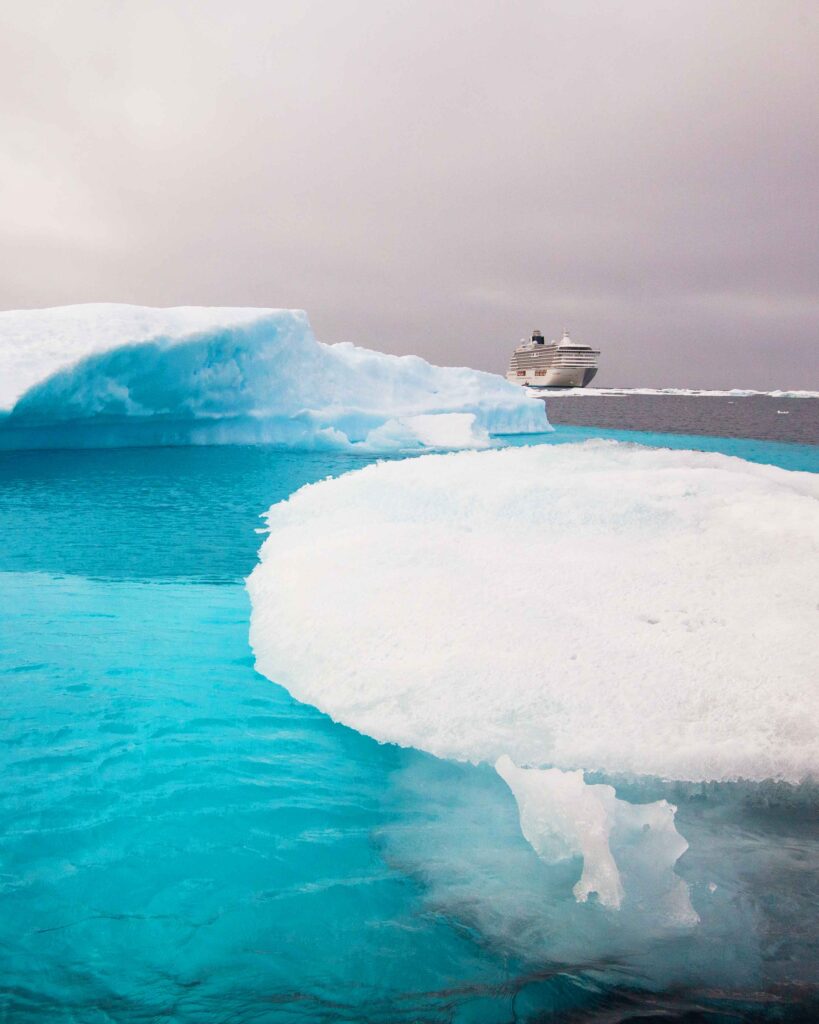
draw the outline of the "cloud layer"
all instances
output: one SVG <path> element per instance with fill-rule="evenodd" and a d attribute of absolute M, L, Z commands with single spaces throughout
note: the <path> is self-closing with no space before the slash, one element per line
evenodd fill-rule
<path fill-rule="evenodd" d="M 7 3 L 0 14 L 0 308 L 107 300 L 162 305 L 195 303 L 303 307 L 324 341 L 346 340 L 450 363 L 503 371 L 511 344 L 534 326 L 556 335 L 564 326 L 605 351 L 600 385 L 818 388 L 819 384 L 819 7 L 809 0 L 634 0 L 626 5 L 590 2 L 375 0 L 224 3 L 206 0 L 51 3 Z"/>

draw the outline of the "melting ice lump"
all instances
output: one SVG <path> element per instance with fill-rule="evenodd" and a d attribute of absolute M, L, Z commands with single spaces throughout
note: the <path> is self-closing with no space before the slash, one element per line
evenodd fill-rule
<path fill-rule="evenodd" d="M 548 862 L 558 862 L 578 854 L 584 858 L 583 872 L 573 891 L 579 902 L 585 902 L 591 892 L 596 892 L 604 905 L 619 908 L 623 895 L 621 880 L 609 845 L 613 807 L 616 803 L 613 789 L 608 786 L 592 786 L 585 784 L 582 771 L 566 772 L 555 769 L 524 769 L 517 767 L 506 754 L 496 761 L 496 769 L 512 791 L 518 805 L 523 834 L 541 858 Z"/>
<path fill-rule="evenodd" d="M 187 307 L 160 309 L 113 305 L 90 305 L 0 313 L 0 406 L 10 410 L 0 417 L 0 447 L 101 447 L 127 444 L 270 443 L 295 447 L 320 447 L 380 451 L 487 446 L 489 435 L 549 430 L 543 404 L 498 376 L 465 368 L 436 367 L 415 356 L 396 357 L 346 344 L 326 345 L 315 340 L 303 311 Z"/>
<path fill-rule="evenodd" d="M 583 861 L 582 874 L 573 889 L 576 900 L 584 903 L 594 892 L 603 906 L 618 910 L 625 898 L 648 900 L 655 912 L 662 911 L 666 920 L 680 927 L 696 924 L 698 918 L 690 903 L 687 886 L 672 870 L 688 845 L 674 826 L 675 808 L 664 800 L 638 806 L 617 798 L 613 786 L 586 783 L 582 772 L 517 767 L 505 754 L 496 763 L 496 769 L 512 791 L 518 806 L 523 834 L 539 856 L 548 863 L 556 863 L 580 854 Z M 627 895 L 615 851 L 627 864 L 636 858 L 639 862 L 639 887 Z M 621 854 L 618 845 L 631 852 Z"/>
<path fill-rule="evenodd" d="M 268 513 L 269 534 L 248 585 L 252 601 L 251 638 L 260 671 L 334 718 L 377 739 L 417 747 L 442 757 L 492 763 L 505 754 L 517 765 L 649 775 L 682 780 L 774 779 L 794 783 L 816 774 L 819 763 L 819 700 L 815 671 L 815 642 L 819 596 L 819 478 L 718 455 L 653 449 L 608 442 L 451 454 L 375 466 L 303 489 Z"/>

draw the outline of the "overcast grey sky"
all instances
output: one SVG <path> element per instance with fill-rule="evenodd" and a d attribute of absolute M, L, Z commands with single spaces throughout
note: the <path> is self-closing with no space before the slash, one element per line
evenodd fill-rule
<path fill-rule="evenodd" d="M 438 2 L 423 0 L 99 0 L 0 0 L 0 308 L 92 301 L 305 307 L 319 337 L 503 372 L 513 343 L 535 326 L 554 336 L 564 328 L 604 350 L 597 385 L 819 388 L 819 0 L 529 0 Z"/>

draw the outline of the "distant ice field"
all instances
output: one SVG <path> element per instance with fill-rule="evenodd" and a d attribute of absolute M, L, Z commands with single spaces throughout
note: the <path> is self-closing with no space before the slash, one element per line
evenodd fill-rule
<path fill-rule="evenodd" d="M 641 396 L 703 397 L 707 398 L 720 397 L 736 398 L 751 397 L 792 398 L 799 399 L 819 398 L 819 391 L 807 390 L 786 390 L 778 389 L 766 391 L 743 389 L 691 389 L 667 387 L 663 388 L 614 388 L 585 387 L 587 388 L 576 388 L 549 389 L 548 394 L 555 397 L 566 396 L 570 397 L 585 396 L 592 397 Z"/>

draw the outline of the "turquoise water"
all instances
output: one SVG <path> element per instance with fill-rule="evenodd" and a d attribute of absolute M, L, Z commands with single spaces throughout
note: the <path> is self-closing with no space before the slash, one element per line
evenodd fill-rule
<path fill-rule="evenodd" d="M 551 435 L 539 435 L 538 443 L 576 443 L 599 438 L 635 443 L 654 447 L 722 453 L 758 463 L 776 465 L 789 470 L 813 472 L 819 472 L 819 444 L 802 444 L 730 437 L 617 430 L 597 427 L 559 425 Z M 519 436 L 507 439 L 512 444 L 525 444 L 532 443 L 531 437 Z"/>
<path fill-rule="evenodd" d="M 618 946 L 598 908 L 539 908 L 545 871 L 522 837 L 511 797 L 492 770 L 444 764 L 419 753 L 383 746 L 336 724 L 255 673 L 247 641 L 248 603 L 242 584 L 259 548 L 259 514 L 303 484 L 360 467 L 366 460 L 346 456 L 278 452 L 264 448 L 181 448 L 112 451 L 5 453 L 0 456 L 0 681 L 3 697 L 0 727 L 0 1021 L 276 1024 L 292 1021 L 477 1022 L 566 1020 L 571 1012 L 619 1021 L 656 1011 L 676 1020 L 797 1019 L 810 1012 L 817 895 L 805 867 L 819 850 L 801 807 L 758 807 L 679 792 L 681 829 L 693 846 L 681 865 L 704 923 L 699 938 Z M 817 468 L 814 448 L 709 438 L 708 447 L 795 468 Z M 558 444 L 596 434 L 575 428 L 541 439 Z M 710 902 L 700 883 L 719 878 L 720 899 Z M 757 996 L 786 983 L 785 1000 Z M 737 849 L 750 852 L 741 872 L 733 864 Z"/>

